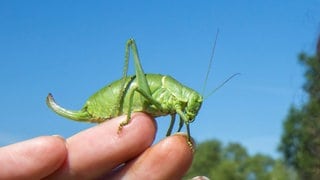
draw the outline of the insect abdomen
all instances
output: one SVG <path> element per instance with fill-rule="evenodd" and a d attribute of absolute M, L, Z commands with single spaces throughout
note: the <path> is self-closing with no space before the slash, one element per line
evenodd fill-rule
<path fill-rule="evenodd" d="M 136 80 L 135 76 L 129 76 L 126 80 L 124 93 L 123 98 L 123 102 L 118 102 L 122 84 L 122 79 L 116 81 L 106 86 L 91 96 L 87 101 L 84 107 L 87 111 L 92 117 L 97 119 L 97 121 L 101 121 L 101 119 L 109 119 L 115 117 L 119 115 L 126 114 L 129 110 L 129 95 L 132 91 L 132 90 L 138 86 Z M 131 108 L 131 112 L 143 111 L 148 113 L 154 117 L 168 114 L 166 112 L 162 112 L 154 106 L 141 95 L 137 92 L 135 92 L 134 97 L 133 103 Z M 165 76 L 158 74 L 147 74 L 146 77 L 152 94 L 159 92 L 163 87 L 162 80 Z M 159 99 L 157 97 L 153 96 L 155 99 Z"/>

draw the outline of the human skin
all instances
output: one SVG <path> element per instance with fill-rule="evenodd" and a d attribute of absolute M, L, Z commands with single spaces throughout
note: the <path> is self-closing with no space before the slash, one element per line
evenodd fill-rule
<path fill-rule="evenodd" d="M 187 138 L 185 134 L 177 134 L 167 137 L 156 144 L 152 145 L 156 132 L 156 123 L 151 117 L 143 113 L 133 113 L 132 119 L 128 125 L 124 126 L 120 133 L 117 132 L 120 123 L 125 120 L 126 116 L 122 116 L 115 118 L 83 131 L 65 140 L 61 137 L 57 136 L 47 136 L 39 137 L 0 148 L 0 179 L 169 179 L 181 179 L 192 163 L 193 153 L 190 147 L 187 143 Z"/>

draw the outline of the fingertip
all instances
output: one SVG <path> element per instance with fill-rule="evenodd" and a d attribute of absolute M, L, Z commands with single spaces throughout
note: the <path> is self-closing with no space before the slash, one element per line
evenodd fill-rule
<path fill-rule="evenodd" d="M 187 171 L 191 165 L 193 158 L 193 153 L 190 147 L 187 142 L 187 136 L 182 134 L 175 134 L 177 135 L 170 136 L 162 140 L 158 143 L 148 149 L 143 153 L 136 159 L 128 164 L 116 175 L 110 179 L 117 179 L 121 178 L 126 179 L 146 179 L 152 177 L 155 179 L 181 179 Z"/>
<path fill-rule="evenodd" d="M 188 141 L 188 137 L 187 134 L 183 133 L 177 133 L 171 136 L 170 136 L 159 142 L 159 145 L 161 142 L 161 144 L 165 150 L 169 151 L 173 151 L 180 156 L 178 157 L 182 159 L 180 160 L 184 160 L 186 163 L 191 165 L 194 151 L 194 146 L 195 144 L 193 140 L 190 141 L 192 141 L 192 145 L 191 147 Z"/>
<path fill-rule="evenodd" d="M 165 163 L 168 168 L 164 169 L 168 172 L 162 174 L 161 180 L 162 179 L 181 179 L 185 174 L 188 170 L 192 164 L 194 151 L 192 147 L 188 144 L 188 137 L 187 135 L 182 133 L 178 133 L 168 137 L 160 141 L 154 148 L 158 148 L 159 158 L 163 158 L 164 160 L 164 164 L 160 165 L 162 167 Z"/>
<path fill-rule="evenodd" d="M 48 137 L 53 137 L 54 139 L 58 141 L 62 141 L 63 145 L 64 144 L 66 143 L 66 139 L 60 135 L 56 134 Z"/>
<path fill-rule="evenodd" d="M 43 165 L 41 166 L 43 167 L 39 167 L 39 173 L 43 173 L 40 175 L 44 177 L 52 173 L 58 169 L 63 163 L 66 159 L 67 155 L 67 150 L 66 143 L 64 138 L 58 135 L 55 135 L 51 136 L 44 136 L 36 138 L 35 146 L 33 148 L 34 153 L 39 155 L 37 160 L 36 158 L 36 162 L 44 162 L 39 164 Z"/>
<path fill-rule="evenodd" d="M 6 177 L 26 179 L 40 179 L 50 174 L 61 166 L 65 159 L 67 155 L 67 151 L 64 140 L 61 138 L 50 136 L 43 136 L 32 139 L 14 144 L 4 147 L 0 153 L 1 157 L 0 162 L 5 164 L 3 165 L 0 171 L 0 179 Z"/>
<path fill-rule="evenodd" d="M 48 138 L 46 142 L 48 143 L 48 148 L 51 152 L 52 149 L 54 149 L 54 156 L 60 159 L 58 159 L 58 160 L 63 162 L 66 157 L 68 152 L 67 150 L 67 146 L 66 141 L 62 136 L 58 135 L 53 135 L 49 137 L 46 138 Z"/>
<path fill-rule="evenodd" d="M 132 113 L 130 122 L 122 127 L 120 132 L 118 132 L 120 124 L 126 121 L 126 115 L 117 117 L 107 120 L 99 125 L 85 130 L 67 139 L 68 154 L 68 158 L 63 168 L 60 169 L 49 178 L 58 179 L 63 177 L 74 178 L 82 178 L 93 179 L 102 175 L 121 164 L 130 160 L 137 156 L 147 149 L 152 143 L 155 137 L 156 129 L 156 124 L 152 117 L 144 113 L 136 112 L 138 113 Z"/>
<path fill-rule="evenodd" d="M 40 137 L 42 139 L 43 147 L 45 147 L 43 151 L 44 156 L 46 154 L 48 158 L 47 161 L 51 162 L 52 163 L 48 164 L 46 165 L 48 166 L 43 168 L 48 170 L 46 170 L 41 171 L 43 172 L 42 177 L 46 177 L 50 175 L 62 167 L 67 158 L 68 154 L 67 144 L 65 139 L 62 136 L 58 135 L 54 135 L 50 136 L 46 136 Z M 50 156 L 47 155 L 50 154 Z"/>

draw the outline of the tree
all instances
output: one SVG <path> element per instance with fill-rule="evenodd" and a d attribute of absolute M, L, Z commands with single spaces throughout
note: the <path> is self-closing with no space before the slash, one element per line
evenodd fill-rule
<path fill-rule="evenodd" d="M 210 175 L 211 179 L 215 180 L 230 180 L 235 179 L 240 180 L 244 180 L 245 178 L 244 170 L 247 159 L 249 157 L 247 152 L 245 148 L 239 144 L 237 143 L 229 143 L 226 147 L 222 148 L 221 159 L 220 163 L 215 167 L 211 168 L 211 172 Z"/>
<path fill-rule="evenodd" d="M 222 149 L 221 144 L 219 141 L 215 140 L 210 140 L 199 144 L 196 150 L 193 163 L 186 177 L 191 178 L 195 176 L 201 175 L 204 176 L 210 176 L 211 169 L 215 167 L 220 163 L 221 159 L 221 153 Z"/>
<path fill-rule="evenodd" d="M 257 154 L 253 156 L 248 158 L 246 162 L 246 167 L 245 165 L 244 172 L 247 180 L 269 180 L 274 166 L 274 160 L 270 157 L 265 155 L 259 154 Z"/>
<path fill-rule="evenodd" d="M 286 164 L 281 160 L 276 160 L 275 164 L 274 164 L 272 172 L 270 174 L 270 179 L 275 180 L 296 180 L 298 179 L 296 171 L 293 169 L 284 165 Z"/>
<path fill-rule="evenodd" d="M 279 149 L 284 155 L 285 162 L 293 167 L 297 170 L 300 179 L 319 179 L 320 175 L 320 38 L 318 39 L 317 52 L 315 56 L 309 56 L 304 53 L 300 54 L 299 59 L 300 61 L 306 68 L 304 76 L 306 81 L 303 87 L 308 95 L 308 99 L 306 103 L 299 108 L 292 106 L 284 123 L 284 131 Z"/>
<path fill-rule="evenodd" d="M 216 140 L 211 140 L 199 144 L 197 148 L 195 156 L 194 161 L 190 169 L 185 178 L 186 179 L 190 179 L 196 176 L 206 176 L 213 180 L 264 180 L 275 179 L 284 180 L 286 179 L 295 180 L 295 175 L 293 170 L 289 169 L 279 160 L 275 160 L 268 156 L 260 154 L 253 155 L 253 156 L 248 155 L 247 151 L 244 147 L 237 143 L 230 143 L 226 146 L 222 146 L 220 142 Z"/>
<path fill-rule="evenodd" d="M 211 172 L 210 176 L 212 180 L 245 180 L 244 174 L 241 171 L 238 164 L 236 162 L 228 160 L 223 160 L 217 167 L 212 169 Z"/>
<path fill-rule="evenodd" d="M 239 144 L 237 143 L 229 143 L 226 148 L 224 148 L 223 154 L 223 158 L 228 160 L 237 162 L 239 164 L 243 165 L 248 157 L 248 154 L 245 148 Z"/>
<path fill-rule="evenodd" d="M 303 119 L 304 115 L 302 111 L 293 106 L 292 106 L 289 111 L 287 118 L 283 125 L 285 133 L 282 135 L 281 142 L 279 149 L 282 153 L 286 162 L 286 164 L 290 165 L 296 168 L 298 168 L 299 164 L 297 156 L 301 148 L 301 142 L 299 142 L 303 139 L 302 130 L 303 126 L 301 120 Z"/>

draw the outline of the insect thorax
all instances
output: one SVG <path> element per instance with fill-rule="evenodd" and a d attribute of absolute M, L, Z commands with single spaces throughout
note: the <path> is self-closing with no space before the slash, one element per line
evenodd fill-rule
<path fill-rule="evenodd" d="M 189 122 L 193 121 L 199 110 L 201 106 L 203 99 L 201 95 L 194 90 L 190 88 L 183 85 L 176 80 L 170 76 L 167 76 L 154 74 L 147 75 L 147 79 L 152 92 L 152 96 L 159 102 L 161 102 L 162 107 L 168 112 L 165 113 L 176 114 L 179 107 L 183 113 L 185 113 L 186 117 Z M 158 80 L 157 81 L 160 85 L 156 83 L 150 83 L 149 81 L 154 78 Z"/>

